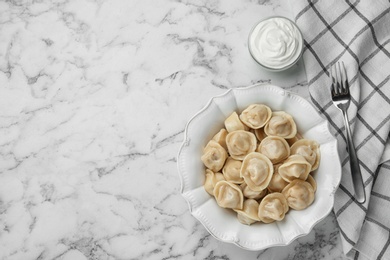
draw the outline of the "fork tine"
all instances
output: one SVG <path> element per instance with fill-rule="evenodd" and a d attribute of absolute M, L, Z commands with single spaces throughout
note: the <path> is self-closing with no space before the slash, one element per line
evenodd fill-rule
<path fill-rule="evenodd" d="M 332 68 L 334 68 L 335 82 L 335 91 L 336 95 L 339 95 L 341 92 L 340 85 L 339 76 L 340 72 L 337 67 L 338 63 L 336 63 L 334 67 Z"/>
<path fill-rule="evenodd" d="M 347 93 L 345 94 L 349 93 L 349 84 L 347 75 L 345 67 L 344 62 L 342 62 L 343 72 L 344 76 L 343 79 L 344 93 Z"/>
<path fill-rule="evenodd" d="M 337 65 L 337 69 L 339 77 L 338 83 L 339 85 L 339 90 L 340 94 L 344 94 L 345 93 L 344 82 L 344 74 L 342 70 L 341 69 L 340 62 L 338 62 Z"/>
<path fill-rule="evenodd" d="M 334 96 L 335 94 L 334 80 L 333 75 L 333 66 L 330 66 L 329 69 L 329 75 L 331 82 L 331 95 Z"/>

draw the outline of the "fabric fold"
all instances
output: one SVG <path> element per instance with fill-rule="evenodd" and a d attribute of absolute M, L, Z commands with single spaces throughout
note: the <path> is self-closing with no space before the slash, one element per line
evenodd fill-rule
<path fill-rule="evenodd" d="M 335 195 L 334 212 L 338 222 L 343 243 L 344 252 L 349 255 L 364 259 L 380 258 L 390 258 L 390 218 L 386 219 L 390 214 L 390 188 L 385 189 L 382 184 L 390 181 L 390 163 L 386 162 L 382 164 L 389 156 L 384 152 L 390 129 L 390 7 L 389 1 L 379 0 L 374 2 L 366 1 L 339 1 L 335 0 L 323 1 L 319 0 L 315 1 L 294 0 L 290 2 L 297 24 L 303 33 L 305 45 L 303 56 L 311 98 L 313 103 L 320 113 L 329 121 L 332 133 L 338 138 L 338 146 L 343 172 L 340 186 Z M 346 141 L 344 124 L 341 112 L 332 104 L 330 92 L 329 68 L 342 60 L 346 67 L 350 85 L 352 100 L 348 113 L 366 192 L 366 202 L 362 205 L 355 201 L 348 155 L 346 148 Z M 379 229 L 386 241 L 379 243 L 375 239 Z"/>

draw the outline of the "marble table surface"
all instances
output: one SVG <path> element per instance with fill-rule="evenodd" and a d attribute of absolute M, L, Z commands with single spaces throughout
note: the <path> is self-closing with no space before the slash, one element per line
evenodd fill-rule
<path fill-rule="evenodd" d="M 180 194 L 180 183 L 177 171 L 176 158 L 181 143 L 186 122 L 213 96 L 223 93 L 228 89 L 246 86 L 259 82 L 270 82 L 308 97 L 305 75 L 302 61 L 288 71 L 281 73 L 270 73 L 261 69 L 250 57 L 246 42 L 249 31 L 256 21 L 273 14 L 291 17 L 289 2 L 281 0 L 234 1 L 208 0 L 180 1 L 124 0 L 36 1 L 15 0 L 0 1 L 0 259 L 216 259 L 344 259 L 337 224 L 332 214 L 319 223 L 309 235 L 298 239 L 289 245 L 256 252 L 246 251 L 214 239 L 196 219 L 190 215 L 187 204 Z"/>

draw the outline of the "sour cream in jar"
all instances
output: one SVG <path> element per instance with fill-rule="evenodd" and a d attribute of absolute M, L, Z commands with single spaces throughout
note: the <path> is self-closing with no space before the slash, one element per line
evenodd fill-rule
<path fill-rule="evenodd" d="M 280 71 L 291 67 L 298 61 L 301 56 L 303 48 L 303 38 L 301 33 L 297 26 L 289 19 L 282 17 L 271 17 L 258 23 L 258 24 L 254 26 L 249 36 L 248 43 L 249 50 L 253 58 L 262 66 L 267 69 L 275 71 Z"/>

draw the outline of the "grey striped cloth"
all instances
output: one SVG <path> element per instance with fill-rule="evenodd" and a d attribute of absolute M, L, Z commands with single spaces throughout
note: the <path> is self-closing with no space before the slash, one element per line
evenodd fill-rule
<path fill-rule="evenodd" d="M 290 3 L 294 13 L 296 22 L 304 35 L 305 47 L 303 57 L 312 101 L 319 111 L 329 122 L 333 133 L 339 141 L 339 150 L 343 173 L 340 186 L 335 195 L 334 212 L 337 218 L 345 253 L 355 259 L 390 259 L 390 161 L 382 162 L 381 158 L 389 136 L 390 122 L 390 7 L 389 0 L 362 1 L 328 0 L 307 1 L 303 0 L 291 0 Z M 329 67 L 339 61 L 343 61 L 346 65 L 353 98 L 349 111 L 349 116 L 352 126 L 353 136 L 360 163 L 367 199 L 364 205 L 359 204 L 353 196 L 353 189 L 346 147 L 346 140 L 341 112 L 331 102 L 330 92 Z"/>

